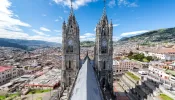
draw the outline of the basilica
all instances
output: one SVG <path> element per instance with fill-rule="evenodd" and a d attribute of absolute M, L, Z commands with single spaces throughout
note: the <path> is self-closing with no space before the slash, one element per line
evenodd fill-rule
<path fill-rule="evenodd" d="M 70 13 L 67 24 L 64 20 L 62 27 L 62 71 L 61 86 L 63 91 L 61 93 L 59 100 L 114 100 L 113 85 L 113 71 L 112 67 L 113 61 L 113 39 L 112 41 L 113 33 L 113 28 L 112 19 L 109 23 L 106 11 L 105 1 L 104 0 L 104 5 L 103 12 L 101 18 L 96 26 L 96 35 L 94 51 L 94 59 L 90 59 L 87 52 L 86 56 L 84 59 L 80 59 L 80 31 L 79 26 L 74 13 L 72 5 L 71 6 L 71 7 Z"/>

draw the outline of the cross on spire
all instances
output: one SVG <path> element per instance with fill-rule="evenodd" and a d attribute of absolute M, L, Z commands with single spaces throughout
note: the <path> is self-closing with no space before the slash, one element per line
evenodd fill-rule
<path fill-rule="evenodd" d="M 104 0 L 104 7 L 106 7 L 106 0 Z"/>
<path fill-rule="evenodd" d="M 106 13 L 106 0 L 104 0 L 104 6 L 103 15 L 107 14 Z"/>
<path fill-rule="evenodd" d="M 71 1 L 71 13 L 73 13 L 73 0 L 69 0 Z"/>

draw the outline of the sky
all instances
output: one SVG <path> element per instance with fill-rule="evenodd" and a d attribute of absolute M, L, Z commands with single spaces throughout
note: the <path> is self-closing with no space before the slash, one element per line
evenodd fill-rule
<path fill-rule="evenodd" d="M 70 0 L 0 0 L 0 38 L 24 39 L 31 40 L 42 40 L 52 42 L 56 42 L 61 43 L 62 39 L 62 24 L 64 20 L 67 22 L 70 11 L 70 7 L 71 3 Z M 174 13 L 175 5 L 175 0 L 106 0 L 106 12 L 109 20 L 112 20 L 114 29 L 113 30 L 113 40 L 117 40 L 123 37 L 126 37 L 136 35 L 153 30 L 167 28 L 175 27 L 175 11 Z M 103 12 L 104 4 L 103 0 L 73 0 L 73 4 L 74 12 L 75 16 L 80 28 L 80 41 L 91 40 L 95 40 L 95 28 L 101 17 Z"/>

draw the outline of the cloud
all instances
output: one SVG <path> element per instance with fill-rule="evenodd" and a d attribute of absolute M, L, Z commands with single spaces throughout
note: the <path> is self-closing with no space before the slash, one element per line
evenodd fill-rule
<path fill-rule="evenodd" d="M 95 34 L 91 33 L 86 33 L 80 36 L 80 41 L 87 41 L 87 40 L 91 41 L 95 41 Z"/>
<path fill-rule="evenodd" d="M 57 22 L 64 19 L 62 18 L 64 17 L 59 16 L 59 18 L 54 21 Z"/>
<path fill-rule="evenodd" d="M 121 24 L 113 24 L 113 27 L 116 27 L 120 25 Z"/>
<path fill-rule="evenodd" d="M 78 9 L 79 7 L 87 5 L 87 3 L 99 1 L 97 0 L 75 0 L 75 2 L 74 0 L 72 4 L 74 9 Z M 53 0 L 54 2 L 60 5 L 71 7 L 71 1 L 69 0 Z"/>
<path fill-rule="evenodd" d="M 40 30 L 47 32 L 50 32 L 50 30 L 44 27 L 40 27 Z"/>
<path fill-rule="evenodd" d="M 11 2 L 8 0 L 1 0 L 0 3 L 0 38 L 4 38 L 17 39 L 36 40 L 42 40 L 46 41 L 53 42 L 61 43 L 62 39 L 62 37 L 52 37 L 41 32 L 36 30 L 32 30 L 38 33 L 36 34 L 38 35 L 34 35 L 32 36 L 27 33 L 23 31 L 21 27 L 25 27 L 30 28 L 31 26 L 31 25 L 20 20 L 18 16 L 17 15 L 13 13 L 13 11 L 9 9 L 11 6 Z"/>
<path fill-rule="evenodd" d="M 56 19 L 55 22 L 58 22 L 60 20 Z"/>
<path fill-rule="evenodd" d="M 64 10 L 64 13 L 68 13 L 68 11 L 66 10 Z"/>
<path fill-rule="evenodd" d="M 123 33 L 120 35 L 123 36 L 124 38 L 124 36 L 137 35 L 139 34 L 148 32 L 148 30 L 142 30 L 140 31 L 129 32 Z"/>
<path fill-rule="evenodd" d="M 34 30 L 31 30 L 39 35 L 46 36 L 50 36 L 48 35 L 47 35 L 44 33 L 40 31 L 33 29 Z"/>
<path fill-rule="evenodd" d="M 43 41 L 54 42 L 61 43 L 62 41 L 62 37 L 61 36 L 57 37 L 47 36 L 49 37 L 44 36 L 40 36 L 36 35 L 35 36 L 31 36 L 28 38 L 26 39 L 31 40 L 43 40 L 41 41 L 45 40 Z"/>
<path fill-rule="evenodd" d="M 7 0 L 1 0 L 0 7 L 0 29 L 3 29 L 11 31 L 22 31 L 22 28 L 21 30 L 20 26 L 25 27 L 30 27 L 32 26 L 27 23 L 23 22 L 20 20 L 19 20 L 17 15 L 16 15 L 10 10 L 9 9 L 11 5 L 11 4 L 12 3 Z"/>
<path fill-rule="evenodd" d="M 137 2 L 130 2 L 127 0 L 118 0 L 118 6 L 122 6 L 131 7 L 137 7 L 139 6 L 135 3 Z"/>
<path fill-rule="evenodd" d="M 63 20 L 63 17 L 59 16 L 60 19 Z"/>
<path fill-rule="evenodd" d="M 112 7 L 116 6 L 116 4 L 115 0 L 111 0 L 108 4 L 108 6 L 112 8 Z"/>
<path fill-rule="evenodd" d="M 96 26 L 94 29 L 95 33 L 96 31 Z"/>
<path fill-rule="evenodd" d="M 54 30 L 54 32 L 62 33 L 61 32 L 63 31 L 59 30 Z"/>
<path fill-rule="evenodd" d="M 42 14 L 43 17 L 48 16 L 46 14 Z"/>
<path fill-rule="evenodd" d="M 113 41 L 118 41 L 120 38 L 116 36 L 113 36 Z"/>
<path fill-rule="evenodd" d="M 2 36 L 6 37 L 7 35 L 4 34 L 7 33 L 5 34 L 9 33 L 11 34 L 10 38 L 11 37 L 15 35 L 20 35 L 21 37 L 26 36 L 26 32 L 25 34 L 21 28 L 22 27 L 30 27 L 32 26 L 27 23 L 23 22 L 19 19 L 18 15 L 14 14 L 12 10 L 9 9 L 11 5 L 11 4 L 12 3 L 7 0 L 1 0 L 0 7 L 0 34 L 2 38 Z"/>

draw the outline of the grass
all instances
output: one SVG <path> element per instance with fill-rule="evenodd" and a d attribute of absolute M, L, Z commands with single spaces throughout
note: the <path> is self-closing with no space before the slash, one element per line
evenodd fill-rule
<path fill-rule="evenodd" d="M 0 96 L 0 100 L 5 100 L 6 97 L 4 96 Z"/>
<path fill-rule="evenodd" d="M 8 94 L 8 96 L 2 95 L 0 95 L 0 100 L 5 100 L 7 98 L 11 98 L 12 99 L 19 95 L 18 93 L 14 94 Z"/>
<path fill-rule="evenodd" d="M 28 95 L 29 94 L 34 94 L 47 92 L 51 91 L 51 89 L 47 89 L 43 90 L 39 89 L 36 89 L 29 91 Z"/>
<path fill-rule="evenodd" d="M 168 73 L 175 76 L 175 71 L 171 70 L 166 70 L 166 73 Z"/>
<path fill-rule="evenodd" d="M 131 72 L 127 72 L 127 76 L 128 75 L 135 80 L 138 81 L 141 79 L 132 73 Z"/>
<path fill-rule="evenodd" d="M 162 100 L 174 100 L 168 96 L 164 94 L 161 94 L 159 95 Z"/>
<path fill-rule="evenodd" d="M 42 100 L 42 97 L 40 97 L 35 100 Z"/>

